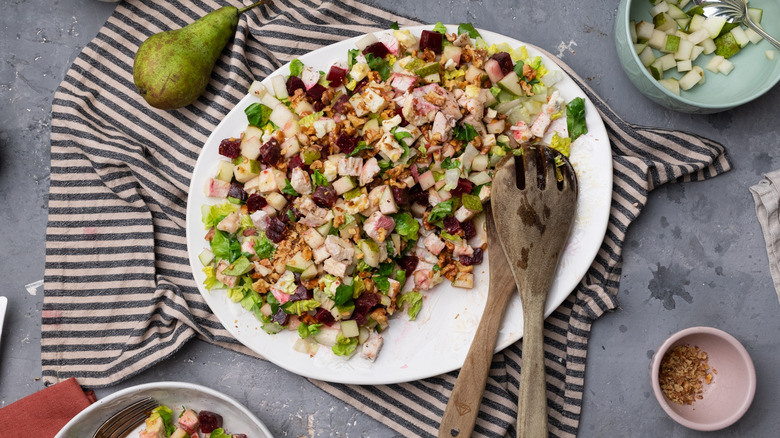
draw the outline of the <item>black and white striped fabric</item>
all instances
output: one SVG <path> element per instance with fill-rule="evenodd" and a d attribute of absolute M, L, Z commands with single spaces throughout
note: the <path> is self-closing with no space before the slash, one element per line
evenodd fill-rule
<path fill-rule="evenodd" d="M 108 387 L 165 359 L 194 336 L 252 355 L 221 326 L 199 294 L 188 265 L 185 238 L 185 207 L 191 173 L 202 146 L 221 119 L 244 96 L 252 79 L 261 79 L 295 57 L 340 40 L 389 27 L 395 20 L 403 26 L 419 23 L 353 0 L 276 0 L 242 15 L 233 43 L 218 62 L 206 93 L 194 104 L 180 110 L 165 112 L 152 109 L 136 93 L 132 78 L 133 55 L 141 42 L 152 33 L 181 27 L 226 3 L 213 0 L 131 0 L 121 3 L 93 41 L 79 55 L 56 93 L 52 109 L 51 183 L 47 235 L 44 308 L 42 318 L 42 360 L 44 381 L 53 383 L 75 376 L 84 387 Z M 620 119 L 573 71 L 561 65 L 589 95 L 606 123 L 612 145 L 615 183 L 608 232 L 594 263 L 576 290 L 545 322 L 545 340 L 550 429 L 553 436 L 576 436 L 582 401 L 586 356 L 591 324 L 605 312 L 615 308 L 621 268 L 621 249 L 627 228 L 643 209 L 649 191 L 665 182 L 702 180 L 730 170 L 722 145 L 687 133 L 633 126 Z M 406 436 L 434 436 L 458 372 L 409 383 L 384 386 L 352 386 L 313 382 L 320 388 L 344 400 Z M 522 362 L 521 341 L 495 356 L 475 434 L 480 437 L 514 436 L 517 389 Z"/>

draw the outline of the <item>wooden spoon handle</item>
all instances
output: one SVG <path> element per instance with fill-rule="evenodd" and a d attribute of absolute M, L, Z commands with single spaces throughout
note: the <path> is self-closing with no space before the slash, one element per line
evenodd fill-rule
<path fill-rule="evenodd" d="M 438 438 L 450 438 L 454 437 L 469 438 L 472 433 L 480 407 L 485 386 L 495 349 L 496 341 L 505 307 L 512 296 L 511 292 L 497 294 L 491 290 L 495 296 L 487 300 L 486 306 L 463 366 L 460 371 L 454 388 L 444 412 L 438 434 Z M 501 247 L 492 250 L 500 251 Z M 491 288 L 495 285 L 491 281 Z M 513 284 L 507 287 L 513 288 Z"/>
<path fill-rule="evenodd" d="M 544 313 L 544 301 L 542 301 L 541 306 L 536 303 L 540 300 L 528 300 L 530 308 L 526 309 L 526 302 L 523 303 L 524 323 L 522 354 L 522 364 L 519 391 L 518 404 L 517 438 L 536 438 L 548 436 L 548 416 L 547 409 L 546 376 L 544 360 L 544 339 L 543 335 Z"/>

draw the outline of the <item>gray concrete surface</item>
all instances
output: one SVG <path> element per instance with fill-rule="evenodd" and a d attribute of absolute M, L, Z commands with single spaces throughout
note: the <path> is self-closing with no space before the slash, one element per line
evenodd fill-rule
<path fill-rule="evenodd" d="M 707 135 L 726 144 L 735 166 L 731 172 L 708 182 L 663 186 L 652 193 L 644 213 L 629 229 L 624 257 L 619 309 L 596 322 L 590 344 L 580 437 L 705 436 L 679 426 L 664 414 L 652 395 L 648 373 L 651 355 L 670 333 L 696 324 L 722 328 L 742 341 L 755 362 L 759 385 L 753 405 L 743 419 L 728 429 L 706 435 L 712 437 L 772 437 L 780 431 L 780 383 L 776 363 L 780 341 L 780 308 L 770 278 L 764 244 L 748 187 L 758 182 L 763 173 L 780 167 L 778 116 L 779 87 L 757 101 L 718 115 L 696 116 L 674 113 L 651 103 L 635 90 L 619 67 L 612 40 L 616 2 L 585 0 L 575 2 L 525 1 L 433 1 L 397 0 L 381 4 L 395 11 L 431 22 L 473 22 L 480 27 L 504 33 L 557 53 L 629 122 L 682 129 Z M 54 91 L 72 60 L 94 35 L 115 6 L 93 0 L 7 0 L 0 16 L 0 215 L 4 238 L 0 250 L 3 263 L 0 294 L 9 297 L 10 305 L 0 351 L 0 408 L 42 388 L 40 377 L 40 318 L 43 288 L 27 290 L 25 286 L 43 278 L 49 155 L 50 108 Z M 237 398 L 259 416 L 278 437 L 396 437 L 394 432 L 310 385 L 306 380 L 267 364 L 195 340 L 165 362 L 113 388 L 96 391 L 100 397 L 130 385 L 161 380 L 183 380 L 215 387 Z"/>

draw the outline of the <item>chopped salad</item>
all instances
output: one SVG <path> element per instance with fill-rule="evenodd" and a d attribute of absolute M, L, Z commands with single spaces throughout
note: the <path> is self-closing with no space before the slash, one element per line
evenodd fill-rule
<path fill-rule="evenodd" d="M 226 432 L 223 428 L 223 419 L 221 415 L 210 411 L 202 410 L 198 412 L 183 407 L 178 417 L 174 419 L 174 411 L 167 406 L 161 405 L 152 410 L 145 422 L 143 430 L 139 433 L 139 438 L 197 438 L 201 437 L 216 438 L 247 438 L 247 434 L 233 434 Z"/>
<path fill-rule="evenodd" d="M 587 132 L 582 97 L 566 102 L 554 86 L 563 76 L 559 70 L 547 70 L 540 57 L 529 56 L 525 46 L 513 48 L 506 44 L 488 45 L 471 24 L 461 24 L 455 34 L 440 23 L 418 35 L 396 28 L 362 37 L 343 59 L 322 72 L 295 59 L 290 64 L 290 75 L 271 76 L 268 87 L 255 81 L 248 92 L 260 99 L 245 109 L 248 125 L 244 132 L 221 141 L 215 175 L 206 182 L 206 195 L 221 201 L 201 208 L 209 248 L 200 253 L 207 290 L 224 289 L 229 298 L 254 314 L 268 334 L 297 329 L 296 350 L 314 355 L 322 344 L 346 359 L 358 353 L 373 362 L 383 345 L 382 332 L 390 325 L 390 316 L 404 311 L 413 320 L 422 308 L 424 293 L 445 280 L 456 288 L 471 289 L 474 284 L 474 267 L 482 262 L 486 244 L 477 240 L 474 220 L 490 197 L 493 168 L 504 156 L 523 152 L 519 145 L 543 139 L 555 118 L 566 118 L 566 128 L 552 134 L 551 146 L 568 156 L 571 141 Z"/>

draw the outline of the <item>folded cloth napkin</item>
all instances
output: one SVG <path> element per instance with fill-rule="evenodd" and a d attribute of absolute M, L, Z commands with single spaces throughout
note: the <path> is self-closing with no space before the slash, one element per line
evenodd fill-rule
<path fill-rule="evenodd" d="M 236 342 L 218 322 L 198 292 L 187 261 L 185 234 L 185 208 L 191 173 L 202 146 L 222 117 L 243 97 L 253 78 L 261 79 L 296 56 L 349 37 L 388 28 L 395 20 L 402 26 L 418 22 L 351 0 L 276 0 L 242 15 L 232 44 L 218 62 L 206 93 L 193 106 L 169 112 L 152 110 L 136 93 L 132 78 L 133 56 L 138 45 L 152 33 L 182 26 L 225 3 L 214 0 L 166 2 L 131 0 L 123 2 L 70 68 L 55 97 L 52 110 L 51 179 L 42 338 L 43 377 L 49 383 L 75 375 L 87 387 L 107 387 L 170 356 L 188 340 L 196 336 L 231 349 L 254 354 Z M 643 209 L 649 191 L 665 182 L 702 180 L 727 171 L 731 167 L 722 145 L 688 133 L 640 127 L 623 122 L 569 67 L 560 64 L 596 105 L 607 127 L 613 151 L 614 185 L 611 215 L 605 240 L 590 270 L 571 296 L 546 320 L 545 339 L 550 429 L 554 436 L 576 436 L 581 409 L 588 338 L 592 321 L 615 307 L 621 268 L 621 250 L 627 227 Z M 364 387 L 313 382 L 407 437 L 434 436 L 458 372 L 405 384 Z M 521 341 L 496 355 L 474 435 L 480 437 L 514 436 L 514 423 L 522 349 Z"/>
<path fill-rule="evenodd" d="M 84 409 L 96 401 L 95 394 L 90 390 L 84 392 L 75 378 L 69 378 L 26 397 L 0 409 L 0 427 L 1 435 L 5 438 L 46 438 L 55 436 L 71 419 Z"/>
<path fill-rule="evenodd" d="M 762 229 L 765 241 L 771 274 L 778 297 L 780 300 L 780 169 L 765 174 L 763 179 L 757 184 L 751 187 L 750 190 L 754 198 L 755 207 L 757 216 Z"/>

